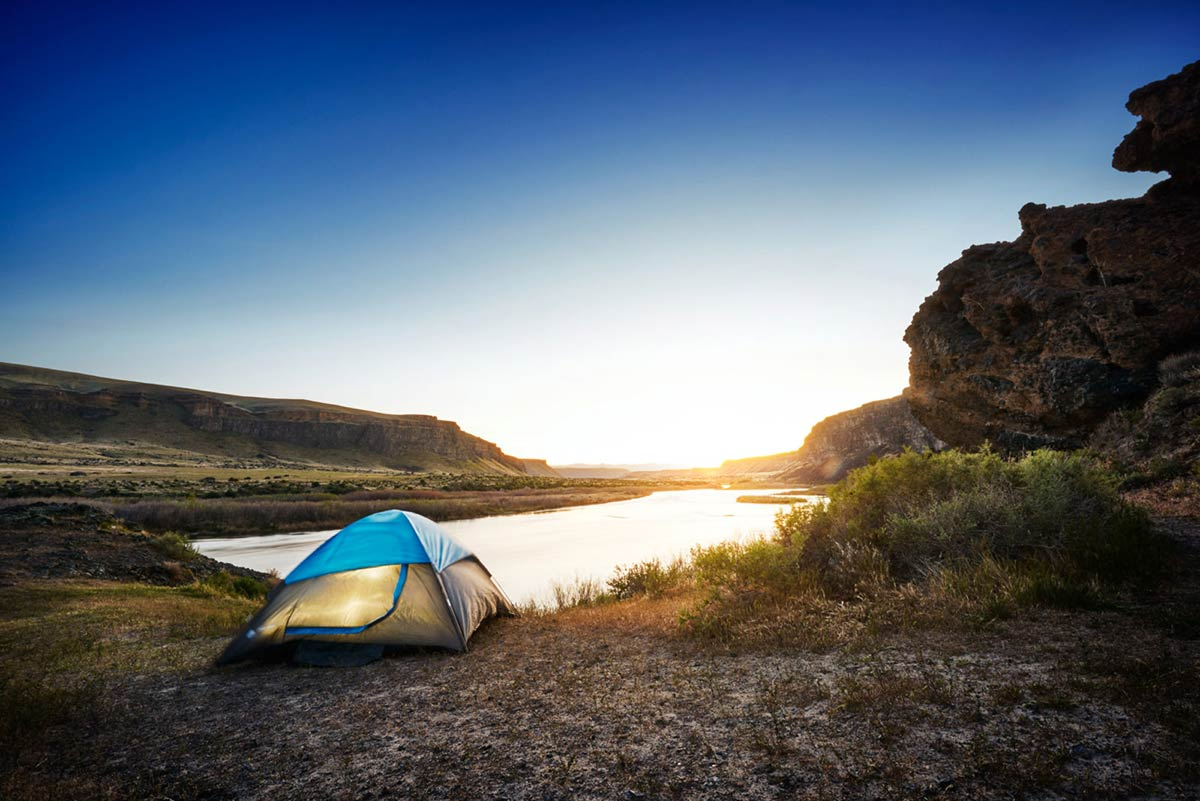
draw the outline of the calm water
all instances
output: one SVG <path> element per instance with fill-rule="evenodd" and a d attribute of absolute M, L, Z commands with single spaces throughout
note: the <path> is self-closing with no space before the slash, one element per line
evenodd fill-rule
<path fill-rule="evenodd" d="M 690 547 L 771 532 L 778 504 L 736 503 L 737 496 L 776 493 L 782 490 L 690 490 L 661 492 L 633 500 L 543 512 L 448 522 L 440 524 L 475 552 L 515 602 L 549 599 L 552 584 L 586 576 L 606 580 L 618 565 L 688 553 Z M 201 553 L 218 560 L 263 571 L 275 570 L 283 576 L 336 530 L 225 539 L 204 539 L 194 543 Z"/>

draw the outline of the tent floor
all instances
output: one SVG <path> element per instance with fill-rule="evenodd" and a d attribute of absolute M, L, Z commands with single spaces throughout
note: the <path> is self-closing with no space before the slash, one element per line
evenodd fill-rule
<path fill-rule="evenodd" d="M 375 644 L 355 644 L 304 640 L 297 643 L 292 655 L 292 661 L 302 665 L 322 667 L 353 667 L 365 665 L 380 659 L 384 652 L 384 646 Z"/>

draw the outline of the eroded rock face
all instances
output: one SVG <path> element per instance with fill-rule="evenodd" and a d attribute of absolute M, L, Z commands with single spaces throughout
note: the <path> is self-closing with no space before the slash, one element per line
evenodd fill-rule
<path fill-rule="evenodd" d="M 1142 118 L 1115 150 L 1112 163 L 1115 169 L 1130 172 L 1145 171 L 1170 173 L 1175 183 L 1195 185 L 1200 179 L 1200 62 L 1195 62 L 1169 78 L 1154 82 L 1131 93 L 1126 109 Z"/>
<path fill-rule="evenodd" d="M 830 416 L 813 427 L 795 458 L 779 475 L 780 480 L 800 482 L 826 482 L 839 480 L 851 470 L 866 464 L 869 458 L 899 453 L 905 448 L 917 450 L 939 449 L 945 445 L 914 418 L 904 396 L 864 404 L 858 408 Z"/>
<path fill-rule="evenodd" d="M 1123 169 L 1167 169 L 1174 175 L 1141 198 L 1067 207 L 1027 204 L 1020 212 L 1022 234 L 1016 241 L 971 247 L 938 274 L 939 288 L 921 305 L 904 337 L 911 347 L 909 400 L 916 418 L 950 445 L 973 447 L 987 440 L 1008 451 L 1041 446 L 1078 447 L 1112 411 L 1141 403 L 1156 387 L 1156 366 L 1162 358 L 1200 345 L 1200 192 L 1197 184 L 1200 63 L 1133 93 L 1128 107 L 1146 117 L 1118 148 L 1113 163 Z"/>
<path fill-rule="evenodd" d="M 497 445 L 463 431 L 456 423 L 426 415 L 389 415 L 305 401 L 247 398 L 171 387 L 114 380 L 0 362 L 0 437 L 41 441 L 136 441 L 222 457 L 260 457 L 308 460 L 324 464 L 376 464 L 405 469 L 442 469 L 527 474 L 526 462 L 503 452 Z"/>

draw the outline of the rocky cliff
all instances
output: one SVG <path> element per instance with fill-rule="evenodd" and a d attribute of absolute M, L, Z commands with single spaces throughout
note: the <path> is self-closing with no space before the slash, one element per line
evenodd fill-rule
<path fill-rule="evenodd" d="M 1167 356 L 1200 347 L 1200 65 L 1199 61 L 1169 77 L 1132 92 L 1126 108 L 1143 119 L 1116 149 L 1112 165 L 1121 170 L 1167 171 L 1172 176 L 1140 198 L 1066 207 L 1027 204 L 1019 213 L 1022 233 L 1016 241 L 970 247 L 938 275 L 939 288 L 922 303 L 904 337 L 911 347 L 909 401 L 917 419 L 951 445 L 971 447 L 987 440 L 1008 451 L 1040 446 L 1075 447 L 1082 444 L 1113 411 L 1139 406 L 1158 387 L 1157 366 Z"/>
<path fill-rule="evenodd" d="M 864 404 L 857 408 L 827 417 L 812 428 L 794 459 L 777 475 L 781 480 L 800 483 L 820 483 L 838 480 L 851 470 L 865 465 L 870 458 L 898 453 L 907 448 L 918 450 L 940 449 L 944 444 L 915 419 L 904 396 Z"/>
<path fill-rule="evenodd" d="M 417 470 L 437 469 L 516 473 L 529 473 L 527 462 L 506 454 L 496 445 L 462 431 L 456 423 L 424 415 L 388 415 L 307 401 L 251 398 L 107 379 L 0 362 L 0 438 L 53 441 L 135 442 L 227 458 L 267 458 L 300 460 L 333 465 L 378 466 Z"/>

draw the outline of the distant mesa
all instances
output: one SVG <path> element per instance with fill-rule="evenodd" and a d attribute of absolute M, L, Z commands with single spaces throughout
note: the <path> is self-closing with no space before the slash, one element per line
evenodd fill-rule
<path fill-rule="evenodd" d="M 1142 118 L 1116 149 L 1112 164 L 1119 170 L 1167 172 L 1171 177 L 1153 186 L 1144 197 L 1065 207 L 1028 204 L 1019 211 L 1022 233 L 1016 241 L 973 246 L 939 273 L 937 290 L 922 303 L 904 337 L 911 347 L 909 399 L 914 415 L 938 437 L 954 446 L 974 447 L 987 440 L 1009 452 L 1043 446 L 1072 448 L 1084 445 L 1100 425 L 1115 412 L 1137 409 L 1160 387 L 1159 366 L 1166 358 L 1200 348 L 1200 61 L 1132 93 L 1126 108 Z M 1169 437 L 1188 433 L 1185 425 L 1175 432 L 1163 431 Z"/>
<path fill-rule="evenodd" d="M 572 478 L 586 478 L 619 479 L 633 477 L 644 474 L 656 474 L 663 471 L 689 473 L 692 468 L 654 463 L 624 464 L 598 464 L 575 463 L 566 465 L 555 465 L 553 469 L 562 476 Z"/>
<path fill-rule="evenodd" d="M 544 461 L 519 459 L 503 452 L 497 445 L 462 431 L 456 423 L 425 415 L 391 415 L 302 400 L 255 398 L 120 380 L 0 362 L 0 439 L 9 450 L 23 442 L 78 443 L 113 443 L 126 458 L 142 449 L 155 457 L 232 463 L 298 463 L 343 467 L 536 475 L 556 475 Z"/>
<path fill-rule="evenodd" d="M 531 476 L 546 477 L 560 477 L 563 475 L 549 465 L 546 460 L 536 459 L 521 459 L 520 461 L 524 464 L 526 473 Z"/>

